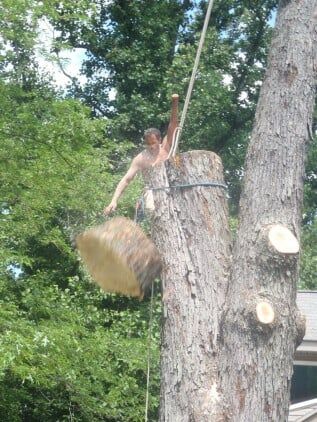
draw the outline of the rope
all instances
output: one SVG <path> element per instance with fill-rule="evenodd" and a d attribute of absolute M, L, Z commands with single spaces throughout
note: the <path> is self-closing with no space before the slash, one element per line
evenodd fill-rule
<path fill-rule="evenodd" d="M 189 104 L 194 83 L 199 63 L 201 53 L 205 39 L 211 12 L 213 6 L 214 0 L 209 0 L 208 8 L 206 14 L 202 31 L 199 43 L 193 68 L 189 85 L 187 92 L 185 101 L 184 106 L 182 112 L 181 119 L 179 127 L 175 131 L 173 137 L 173 141 L 171 149 L 168 157 L 169 159 L 172 154 L 173 158 L 176 154 L 181 133 L 183 129 L 186 116 Z"/>
<path fill-rule="evenodd" d="M 155 191 L 160 190 L 164 190 L 182 188 L 188 188 L 200 186 L 207 187 L 219 187 L 224 189 L 228 189 L 227 185 L 221 182 L 213 181 L 205 181 L 207 182 L 188 183 L 176 185 L 159 187 L 153 188 L 150 187 L 149 189 Z"/>
<path fill-rule="evenodd" d="M 228 189 L 227 185 L 221 182 L 217 181 L 205 181 L 207 182 L 187 183 L 177 185 L 157 187 L 151 188 L 153 187 L 148 187 L 147 190 L 158 191 L 160 190 L 179 189 L 197 187 L 201 186 L 202 187 L 217 187 L 225 189 Z M 134 217 L 134 222 L 139 223 L 146 218 L 145 203 L 143 196 L 136 201 Z"/>
<path fill-rule="evenodd" d="M 153 299 L 154 283 L 152 280 L 151 290 L 150 311 L 150 316 L 148 332 L 147 356 L 147 372 L 146 389 L 146 393 L 145 414 L 145 422 L 149 421 L 148 420 L 148 414 L 149 394 L 150 373 L 150 367 L 151 347 L 152 332 L 153 312 Z"/>
<path fill-rule="evenodd" d="M 167 159 L 171 159 L 170 158 L 173 153 L 173 158 L 176 152 L 175 146 L 177 142 L 178 145 L 178 141 L 180 134 L 181 130 L 180 126 L 177 126 L 174 131 L 173 133 L 172 144 L 171 148 L 168 155 Z M 184 109 L 183 110 L 184 112 Z"/>

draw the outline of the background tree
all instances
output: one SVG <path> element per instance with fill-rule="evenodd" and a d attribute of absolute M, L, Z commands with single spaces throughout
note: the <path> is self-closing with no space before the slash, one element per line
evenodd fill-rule
<path fill-rule="evenodd" d="M 116 127 L 119 133 L 115 132 L 115 136 L 138 139 L 144 128 L 140 124 L 148 126 L 148 122 L 158 126 L 162 124 L 159 115 L 166 99 L 167 94 L 163 82 L 165 73 L 171 65 L 175 54 L 175 48 L 179 35 L 179 30 L 186 20 L 186 13 L 192 2 L 175 0 L 171 1 L 161 0 L 154 2 L 149 1 L 135 2 L 120 0 L 107 3 L 97 0 L 90 3 L 91 19 L 87 22 L 80 20 L 75 13 L 77 7 L 68 2 L 59 2 L 57 19 L 53 21 L 60 33 L 56 40 L 57 43 L 68 42 L 74 47 L 81 47 L 86 49 L 87 58 L 84 62 L 82 71 L 88 78 L 88 82 L 85 88 L 77 93 L 92 107 L 95 114 L 111 116 L 115 113 L 118 121 Z M 115 90 L 115 99 L 109 102 L 109 94 L 110 90 Z"/>
<path fill-rule="evenodd" d="M 177 89 L 184 99 L 190 74 L 206 2 L 145 2 L 125 2 L 69 1 L 1 0 L 0 45 L 0 186 L 1 210 L 0 217 L 1 361 L 0 389 L 3 399 L 0 416 L 3 421 L 38 420 L 40 416 L 49 421 L 77 419 L 82 420 L 143 420 L 145 389 L 146 363 L 140 356 L 146 356 L 148 300 L 141 303 L 114 295 L 105 295 L 90 284 L 71 245 L 73 235 L 85 227 L 101 221 L 98 216 L 139 145 L 140 135 L 145 127 L 156 125 L 163 129 L 168 119 L 169 95 Z M 230 187 L 232 226 L 236 226 L 236 214 L 245 152 L 265 61 L 275 3 L 261 0 L 254 9 L 253 2 L 230 0 L 215 4 L 181 147 L 185 149 L 208 148 L 220 153 L 225 163 L 225 175 Z M 59 63 L 64 49 L 83 47 L 87 53 L 82 71 L 88 79 L 88 85 L 82 86 L 73 78 L 67 93 L 60 90 L 38 65 L 38 35 L 42 18 L 54 24 L 55 40 L 50 56 Z M 316 145 L 313 128 L 314 141 L 311 145 L 305 183 L 304 238 L 305 249 L 302 255 L 301 287 L 317 288 L 314 262 L 316 241 L 315 154 Z M 157 420 L 159 373 L 158 369 L 160 313 L 160 293 L 155 298 L 150 400 L 150 419 Z M 138 180 L 126 193 L 120 205 L 119 214 L 133 217 L 135 201 L 142 189 L 142 182 Z M 108 97 L 108 91 L 117 93 L 113 100 Z M 133 22 L 133 32 L 127 33 Z"/>
<path fill-rule="evenodd" d="M 38 19 L 34 0 L 18 1 L 15 4 L 9 0 L 0 2 L 0 10 L 2 18 L 0 26 L 1 39 L 0 44 L 0 61 L 1 77 L 5 80 L 13 81 L 25 90 L 30 90 L 36 85 L 40 78 L 34 56 L 34 47 L 36 42 Z"/>
<path fill-rule="evenodd" d="M 89 283 L 88 278 L 79 265 L 76 253 L 71 246 L 71 236 L 96 220 L 96 212 L 104 203 L 106 186 L 112 183 L 107 172 L 115 151 L 124 154 L 124 146 L 118 147 L 109 141 L 101 148 L 94 148 L 95 143 L 104 144 L 105 121 L 90 120 L 89 110 L 76 101 L 56 99 L 54 95 L 43 88 L 25 92 L 21 87 L 11 84 L 0 85 L 2 94 L 0 139 L 1 145 L 1 265 L 0 269 L 1 311 L 1 366 L 0 387 L 3 398 L 0 408 L 1 420 L 14 421 L 24 420 L 37 421 L 44 417 L 49 421 L 76 419 L 82 420 L 141 420 L 144 413 L 144 387 L 146 375 L 147 325 L 148 314 L 147 301 L 143 305 L 131 300 L 123 300 L 112 295 L 105 296 Z M 152 394 L 157 390 L 158 379 L 153 375 Z M 151 411 L 155 412 L 157 392 L 152 399 Z M 155 366 L 157 350 L 155 342 L 152 351 Z M 155 315 L 159 314 L 155 306 Z"/>

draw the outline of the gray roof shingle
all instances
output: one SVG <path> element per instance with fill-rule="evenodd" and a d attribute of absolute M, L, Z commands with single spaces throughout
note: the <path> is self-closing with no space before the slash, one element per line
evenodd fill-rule
<path fill-rule="evenodd" d="M 317 291 L 297 291 L 297 304 L 300 311 L 305 315 L 306 319 L 306 333 L 304 339 L 306 341 L 317 341 Z"/>

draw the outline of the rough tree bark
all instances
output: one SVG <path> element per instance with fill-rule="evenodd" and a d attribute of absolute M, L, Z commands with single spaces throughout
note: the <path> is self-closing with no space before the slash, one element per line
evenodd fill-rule
<path fill-rule="evenodd" d="M 234 251 L 226 314 L 222 324 L 223 357 L 221 374 L 223 375 L 221 386 L 227 406 L 228 419 L 234 421 L 286 421 L 289 407 L 289 394 L 294 352 L 304 334 L 304 322 L 296 306 L 296 286 L 298 278 L 298 242 L 300 234 L 301 212 L 303 196 L 304 165 L 306 148 L 311 132 L 313 107 L 315 100 L 317 61 L 316 50 L 317 43 L 316 20 L 313 15 L 317 5 L 317 0 L 281 1 L 274 39 L 272 43 L 266 76 L 262 86 L 253 130 L 247 156 L 243 190 L 240 205 L 240 223 Z M 265 303 L 273 317 L 267 322 L 258 312 L 258 307 Z"/>
<path fill-rule="evenodd" d="M 217 367 L 219 323 L 227 289 L 227 281 L 230 250 L 230 234 L 227 215 L 226 193 L 222 187 L 191 187 L 154 191 L 155 212 L 152 221 L 152 237 L 163 258 L 163 299 L 164 313 L 161 364 L 162 370 L 160 420 L 177 422 L 196 421 L 202 422 L 211 420 L 217 413 L 218 394 L 216 390 L 219 376 Z M 154 187 L 160 187 L 212 181 L 223 182 L 222 165 L 218 155 L 203 150 L 181 154 L 177 161 L 170 161 L 149 174 L 148 185 Z"/>
<path fill-rule="evenodd" d="M 244 185 L 240 206 L 240 223 L 232 263 L 230 265 L 230 239 L 227 222 L 225 198 L 220 188 L 199 188 L 184 190 L 154 192 L 156 207 L 153 219 L 153 238 L 163 258 L 164 270 L 162 275 L 164 316 L 162 355 L 162 379 L 160 420 L 166 422 L 243 421 L 250 422 L 287 420 L 290 384 L 294 351 L 304 334 L 304 322 L 296 307 L 296 284 L 298 276 L 298 249 L 303 191 L 304 166 L 306 145 L 310 136 L 316 85 L 316 48 L 317 44 L 316 21 L 317 0 L 285 0 L 280 2 L 277 25 L 271 49 L 267 73 L 261 90 L 252 137 L 247 155 Z M 180 164 L 169 162 L 154 170 L 149 183 L 156 186 L 221 177 L 212 171 L 219 165 L 218 157 L 199 151 L 180 155 Z"/>

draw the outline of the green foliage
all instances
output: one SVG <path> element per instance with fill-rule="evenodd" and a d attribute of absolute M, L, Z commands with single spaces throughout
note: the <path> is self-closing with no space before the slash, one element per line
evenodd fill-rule
<path fill-rule="evenodd" d="M 313 222 L 307 225 L 303 228 L 302 239 L 302 245 L 301 264 L 300 273 L 299 288 L 306 290 L 317 290 L 317 219 L 315 215 Z"/>
<path fill-rule="evenodd" d="M 304 189 L 304 213 L 303 218 L 302 247 L 301 261 L 299 286 L 301 289 L 316 290 L 317 288 L 317 175 L 316 171 L 317 153 L 317 136 L 314 136 L 309 145 L 306 167 L 306 173 Z M 316 135 L 317 109 L 316 107 L 313 120 L 313 127 Z"/>
<path fill-rule="evenodd" d="M 0 419 L 4 421 L 142 421 L 144 417 L 149 310 L 149 298 L 142 302 L 102 292 L 90 282 L 72 246 L 72 239 L 81 230 L 104 220 L 100 213 L 108 203 L 116 185 L 126 170 L 131 158 L 142 148 L 136 146 L 145 127 L 154 126 L 165 129 L 169 117 L 170 95 L 177 91 L 184 100 L 190 77 L 207 2 L 168 0 L 134 2 L 123 0 L 104 2 L 100 0 L 59 1 L 1 0 L 0 11 L 3 18 L 0 24 L 0 98 L 0 332 Z M 269 22 L 277 1 L 265 0 L 258 2 L 224 0 L 215 4 L 181 142 L 181 150 L 205 148 L 216 151 L 222 157 L 230 190 L 232 216 L 231 227 L 234 234 L 237 224 L 237 210 L 245 153 L 251 129 L 260 82 L 263 76 L 271 30 Z M 66 98 L 57 93 L 39 72 L 35 57 L 35 48 L 39 19 L 48 18 L 56 30 L 52 56 L 64 48 L 85 47 L 86 57 L 82 71 L 89 80 L 83 88 L 76 82 Z M 306 173 L 304 223 L 302 243 L 300 288 L 317 289 L 316 260 L 316 138 L 311 144 Z M 150 421 L 157 420 L 159 390 L 160 294 L 156 292 L 154 302 L 154 320 L 151 356 Z M 133 217 L 135 202 L 142 189 L 142 181 L 138 179 L 126 190 L 117 214 Z M 110 101 L 108 94 L 112 89 L 117 95 Z"/>
<path fill-rule="evenodd" d="M 309 144 L 307 161 L 306 166 L 306 172 L 304 194 L 304 223 L 311 223 L 316 216 L 317 198 L 317 175 L 316 171 L 317 155 L 317 136 L 315 136 Z"/>
<path fill-rule="evenodd" d="M 0 416 L 2 421 L 34 421 L 45 420 L 54 422 L 70 420 L 87 421 L 142 421 L 144 417 L 145 389 L 147 366 L 147 329 L 145 317 L 148 316 L 146 306 L 140 307 L 143 311 L 130 309 L 117 312 L 100 307 L 103 295 L 94 291 L 81 292 L 78 283 L 70 283 L 70 288 L 63 291 L 56 285 L 49 288 L 40 285 L 41 281 L 28 282 L 28 287 L 21 287 L 21 300 L 24 310 L 2 299 L 0 310 L 0 329 L 2 334 L 0 344 L 0 387 L 2 399 L 0 406 Z M 150 398 L 151 412 L 150 416 L 154 418 L 157 405 L 158 384 L 157 373 L 158 352 L 157 341 L 153 339 L 151 348 L 152 370 L 154 374 L 151 380 Z M 154 306 L 154 312 L 158 317 L 159 303 Z M 111 326 L 105 329 L 110 320 Z M 44 312 L 37 309 L 38 304 Z"/>
<path fill-rule="evenodd" d="M 0 0 L 0 13 L 1 17 L 0 28 L 0 69 L 2 78 L 12 81 L 18 84 L 26 90 L 29 90 L 38 84 L 40 77 L 37 72 L 37 67 L 34 48 L 36 43 L 38 19 L 39 16 L 37 12 L 38 7 L 36 1 L 32 0 L 18 0 L 13 2 L 12 0 Z"/>
<path fill-rule="evenodd" d="M 57 40 L 61 45 L 65 43 L 72 46 L 85 48 L 87 57 L 84 63 L 82 71 L 89 80 L 84 88 L 75 87 L 75 92 L 89 104 L 96 115 L 105 115 L 114 117 L 111 129 L 112 136 L 138 141 L 143 131 L 145 126 L 162 126 L 162 122 L 158 116 L 165 104 L 165 88 L 163 83 L 165 74 L 171 65 L 175 52 L 175 46 L 178 36 L 179 29 L 186 19 L 186 12 L 191 5 L 190 1 L 168 0 L 134 2 L 123 0 L 117 0 L 110 2 L 95 0 L 90 4 L 89 12 L 90 20 L 78 18 L 75 13 L 76 5 L 71 6 L 70 2 L 60 2 L 59 15 L 55 15 L 50 19 L 60 31 L 60 35 Z M 116 94 L 115 100 L 109 100 L 108 95 L 111 90 L 115 90 Z"/>
<path fill-rule="evenodd" d="M 2 334 L 0 391 L 4 398 L 0 407 L 0 417 L 2 421 L 74 420 L 89 421 L 93 420 L 138 421 L 143 420 L 145 398 L 148 304 L 104 294 L 87 282 L 87 276 L 79 264 L 77 256 L 71 245 L 73 236 L 87 226 L 101 220 L 98 215 L 107 203 L 117 180 L 111 174 L 117 161 L 121 158 L 123 168 L 130 147 L 129 143 L 119 145 L 106 138 L 107 119 L 91 119 L 89 110 L 74 99 L 58 99 L 45 87 L 28 93 L 20 85 L 0 84 L 3 101 L 1 105 L 0 155 L 1 175 L 0 195 L 2 199 L 0 224 L 1 240 L 0 253 L 1 259 L 0 276 L 1 304 L 0 327 Z M 158 327 L 160 309 L 159 300 L 155 306 L 154 338 L 152 344 L 153 371 L 150 412 L 154 415 L 157 409 L 158 381 Z M 133 198 L 137 196 L 141 185 L 137 182 L 128 194 L 120 212 L 128 214 L 133 212 Z"/>
<path fill-rule="evenodd" d="M 40 245 L 48 249 L 49 260 L 53 263 L 52 251 L 57 256 L 68 249 L 63 244 L 68 221 L 74 217 L 83 219 L 85 213 L 90 212 L 102 199 L 101 192 L 107 184 L 107 175 L 104 171 L 107 167 L 107 149 L 114 150 L 114 144 L 100 149 L 93 148 L 93 144 L 103 139 L 106 122 L 89 120 L 88 110 L 73 100 L 54 100 L 49 94 L 34 91 L 30 94 L 26 94 L 18 87 L 1 85 L 4 100 L 1 105 L 1 130 L 0 134 L 1 150 L 1 194 L 3 211 L 1 224 L 2 244 L 8 257 L 2 261 L 5 266 L 8 261 L 28 262 L 25 269 L 31 273 L 37 270 L 31 257 L 39 258 Z M 1 247 L 1 254 L 5 253 Z"/>

